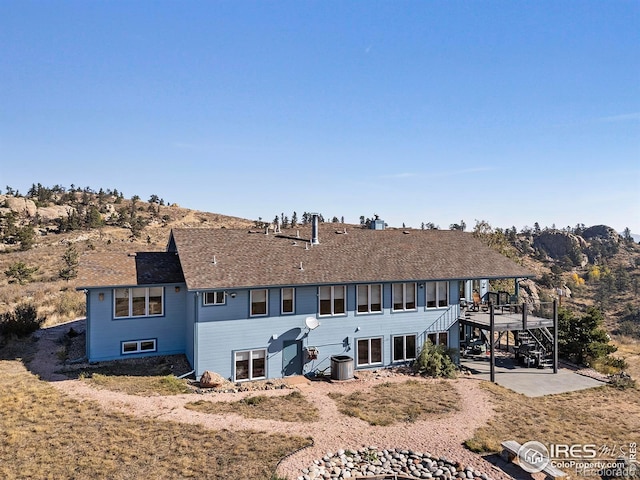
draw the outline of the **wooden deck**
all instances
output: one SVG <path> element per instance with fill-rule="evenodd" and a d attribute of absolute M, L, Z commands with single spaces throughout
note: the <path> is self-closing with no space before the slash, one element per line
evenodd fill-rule
<path fill-rule="evenodd" d="M 497 309 L 494 312 L 494 331 L 498 332 L 505 331 L 513 331 L 547 327 L 551 329 L 554 325 L 554 318 L 543 318 L 528 314 L 525 321 L 522 313 L 517 313 L 505 311 L 505 313 Z M 460 323 L 485 330 L 490 330 L 490 312 L 476 311 L 461 312 Z"/>

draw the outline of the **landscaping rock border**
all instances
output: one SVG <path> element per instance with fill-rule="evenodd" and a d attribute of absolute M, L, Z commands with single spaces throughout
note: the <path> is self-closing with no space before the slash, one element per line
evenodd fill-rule
<path fill-rule="evenodd" d="M 398 474 L 406 478 L 445 480 L 490 480 L 489 476 L 470 467 L 465 467 L 458 462 L 443 458 L 437 458 L 428 453 L 415 452 L 411 450 L 399 449 L 389 449 L 379 450 L 374 445 L 356 451 L 350 450 L 340 450 L 334 454 L 329 453 L 319 460 L 315 460 L 311 467 L 303 469 L 302 474 L 297 480 L 318 480 L 358 478 L 367 477 L 383 478 L 387 477 L 392 478 Z"/>

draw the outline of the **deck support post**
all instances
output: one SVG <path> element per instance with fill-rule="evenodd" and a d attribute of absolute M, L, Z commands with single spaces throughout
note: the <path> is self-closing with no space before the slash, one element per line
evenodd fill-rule
<path fill-rule="evenodd" d="M 495 383 L 495 366 L 494 343 L 495 322 L 494 313 L 494 306 L 492 302 L 489 307 L 490 309 L 490 369 L 490 381 Z"/>
<path fill-rule="evenodd" d="M 524 303 L 522 305 L 522 330 L 525 331 L 527 330 L 527 320 L 528 310 L 527 305 L 528 304 Z"/>
<path fill-rule="evenodd" d="M 558 304 L 556 298 L 553 301 L 553 361 L 553 372 L 554 374 L 558 373 Z"/>

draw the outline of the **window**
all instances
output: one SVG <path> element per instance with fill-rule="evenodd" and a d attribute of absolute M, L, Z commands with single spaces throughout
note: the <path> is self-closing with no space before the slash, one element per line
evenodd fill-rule
<path fill-rule="evenodd" d="M 416 310 L 416 283 L 398 283 L 392 285 L 393 303 L 393 311 Z"/>
<path fill-rule="evenodd" d="M 398 362 L 412 360 L 416 359 L 416 337 L 415 333 L 410 335 L 394 336 L 392 340 L 393 352 L 393 361 Z"/>
<path fill-rule="evenodd" d="M 266 350 L 262 349 L 257 350 L 252 350 L 235 352 L 235 381 L 248 380 L 253 380 L 266 378 Z"/>
<path fill-rule="evenodd" d="M 225 304 L 226 300 L 226 296 L 224 291 L 209 291 L 204 293 L 203 299 L 204 305 L 221 305 Z"/>
<path fill-rule="evenodd" d="M 346 286 L 323 286 L 319 288 L 319 299 L 320 305 L 319 307 L 320 315 L 341 315 L 346 313 Z"/>
<path fill-rule="evenodd" d="M 262 289 L 260 290 L 252 290 L 250 293 L 251 310 L 250 315 L 253 316 L 262 316 L 267 315 L 267 303 L 268 293 L 266 289 Z"/>
<path fill-rule="evenodd" d="M 357 367 L 379 364 L 382 364 L 382 338 L 380 337 L 375 338 L 357 339 Z"/>
<path fill-rule="evenodd" d="M 357 313 L 373 313 L 382 312 L 382 286 L 378 284 L 379 285 L 357 285 L 357 299 L 358 303 L 357 308 Z"/>
<path fill-rule="evenodd" d="M 119 288 L 114 290 L 114 318 L 122 318 L 146 316 L 159 316 L 163 315 L 163 287 L 151 287 L 147 288 Z"/>
<path fill-rule="evenodd" d="M 448 296 L 448 282 L 444 281 L 439 282 L 426 282 L 427 298 L 427 308 L 433 308 L 446 307 L 449 305 Z"/>
<path fill-rule="evenodd" d="M 444 331 L 446 332 L 443 332 L 429 333 L 427 337 L 430 342 L 435 345 L 443 345 L 448 348 L 448 332 Z"/>
<path fill-rule="evenodd" d="M 124 354 L 129 354 L 147 352 L 156 352 L 156 339 L 148 339 L 146 340 L 140 340 L 121 342 L 121 352 L 124 356 Z"/>
<path fill-rule="evenodd" d="M 295 313 L 295 288 L 281 288 L 281 314 L 291 314 Z"/>

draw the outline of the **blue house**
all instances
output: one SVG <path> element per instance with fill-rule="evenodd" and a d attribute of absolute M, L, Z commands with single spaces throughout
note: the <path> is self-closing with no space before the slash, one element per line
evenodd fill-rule
<path fill-rule="evenodd" d="M 312 225 L 284 232 L 219 229 L 173 229 L 165 251 L 113 254 L 89 254 L 82 257 L 79 283 L 87 296 L 87 358 L 92 362 L 150 355 L 185 354 L 198 377 L 207 369 L 238 382 L 322 371 L 330 368 L 332 355 L 350 356 L 356 370 L 404 364 L 415 359 L 426 339 L 458 349 L 460 338 L 460 302 L 470 298 L 473 281 L 480 285 L 491 279 L 531 277 L 531 272 L 494 251 L 468 233 L 456 231 L 337 228 L 335 224 L 317 224 L 317 219 Z"/>

